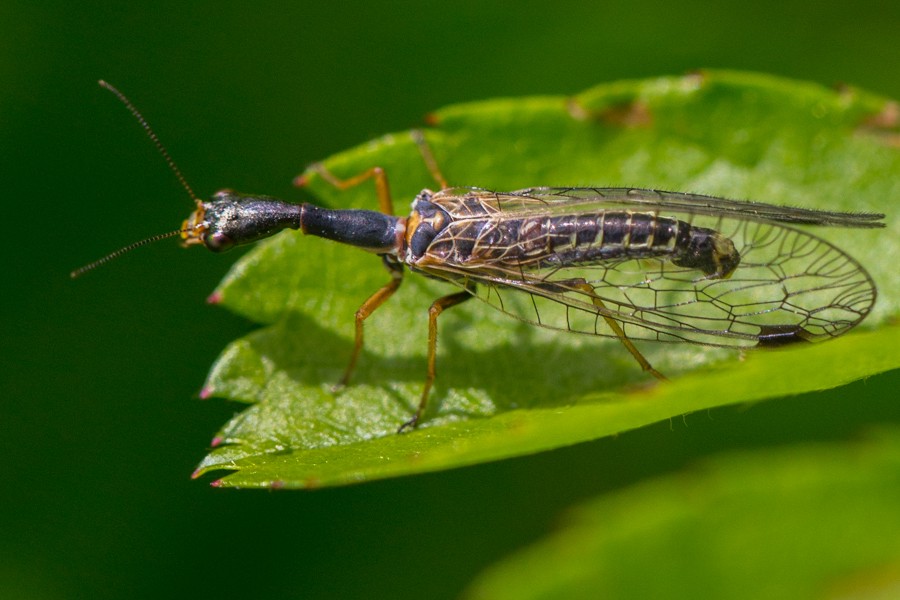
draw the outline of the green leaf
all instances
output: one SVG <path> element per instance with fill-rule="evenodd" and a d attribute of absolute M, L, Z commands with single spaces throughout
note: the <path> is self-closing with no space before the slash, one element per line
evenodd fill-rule
<path fill-rule="evenodd" d="M 900 431 L 890 429 L 864 444 L 799 446 L 788 449 L 727 455 L 706 461 L 691 471 L 663 478 L 591 501 L 570 513 L 561 530 L 493 566 L 478 578 L 465 597 L 498 599 L 603 598 L 898 598 L 900 593 Z"/>
<path fill-rule="evenodd" d="M 437 378 L 425 420 L 416 431 L 396 436 L 396 428 L 412 415 L 424 382 L 428 305 L 456 288 L 409 274 L 397 294 L 366 321 L 366 345 L 350 386 L 337 395 L 330 390 L 343 373 L 353 347 L 353 313 L 367 297 L 390 279 L 375 256 L 289 231 L 261 244 L 237 263 L 216 292 L 222 305 L 265 326 L 228 347 L 213 367 L 205 393 L 252 404 L 218 432 L 212 452 L 199 464 L 197 475 L 216 469 L 235 470 L 216 485 L 304 487 L 339 484 L 436 470 L 546 450 L 628 430 L 690 411 L 828 388 L 900 366 L 900 335 L 885 323 L 899 311 L 900 280 L 895 274 L 900 254 L 900 220 L 888 217 L 888 230 L 821 230 L 821 235 L 844 248 L 867 267 L 880 288 L 877 307 L 857 331 L 827 344 L 774 352 L 737 353 L 696 346 L 640 345 L 650 362 L 674 381 L 660 386 L 649 379 L 617 341 L 544 330 L 507 318 L 483 303 L 467 303 L 441 316 Z M 572 98 L 544 97 L 488 101 L 448 107 L 437 112 L 425 134 L 450 184 L 507 190 L 539 185 L 624 185 L 695 192 L 817 208 L 890 213 L 900 194 L 900 137 L 896 104 L 857 90 L 834 91 L 815 85 L 746 73 L 710 72 L 691 76 L 605 84 Z M 423 188 L 436 186 L 408 132 L 389 135 L 325 160 L 328 169 L 345 178 L 375 165 L 386 168 L 398 213 Z M 310 173 L 310 189 L 328 206 L 377 208 L 373 187 L 367 183 L 341 193 Z"/>

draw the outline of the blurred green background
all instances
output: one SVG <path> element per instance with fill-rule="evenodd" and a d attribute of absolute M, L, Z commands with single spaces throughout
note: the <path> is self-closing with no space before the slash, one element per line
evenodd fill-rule
<path fill-rule="evenodd" d="M 228 341 L 250 330 L 251 325 L 203 301 L 236 257 L 183 251 L 173 242 L 143 250 L 73 283 L 68 271 L 129 242 L 179 226 L 191 204 L 132 118 L 95 80 L 105 78 L 120 87 L 142 109 L 201 197 L 223 187 L 301 199 L 289 181 L 304 165 L 380 134 L 416 126 L 427 111 L 449 103 L 503 96 L 575 93 L 602 81 L 681 73 L 701 66 L 754 70 L 825 83 L 845 82 L 900 98 L 900 4 L 862 2 L 664 3 L 516 2 L 514 9 L 482 2 L 432 3 L 255 3 L 252 8 L 222 3 L 29 3 L 7 0 L 0 4 L 0 178 L 5 229 L 0 370 L 0 447 L 4 463 L 0 496 L 0 598 L 149 598 L 172 594 L 263 597 L 453 597 L 482 567 L 552 530 L 562 510 L 580 500 L 678 469 L 719 451 L 832 439 L 854 439 L 872 423 L 900 422 L 897 371 L 827 393 L 737 409 L 725 409 L 542 455 L 425 476 L 308 493 L 223 492 L 188 478 L 214 431 L 240 407 L 195 397 L 209 366 Z"/>

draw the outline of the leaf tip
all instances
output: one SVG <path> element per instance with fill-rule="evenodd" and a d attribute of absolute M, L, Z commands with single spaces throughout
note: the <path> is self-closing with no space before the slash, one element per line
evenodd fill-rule
<path fill-rule="evenodd" d="M 209 398 L 214 394 L 214 390 L 212 386 L 204 386 L 199 393 L 199 397 L 201 400 L 205 400 Z"/>
<path fill-rule="evenodd" d="M 216 305 L 221 303 L 223 299 L 223 295 L 221 290 L 216 290 L 206 298 L 206 302 L 211 305 Z"/>
<path fill-rule="evenodd" d="M 224 439 L 220 436 L 217 436 L 212 439 L 210 443 L 210 447 L 215 448 L 219 446 L 223 443 Z"/>

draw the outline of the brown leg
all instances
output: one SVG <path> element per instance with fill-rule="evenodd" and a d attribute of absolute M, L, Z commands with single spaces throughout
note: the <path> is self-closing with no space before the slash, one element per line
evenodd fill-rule
<path fill-rule="evenodd" d="M 360 184 L 370 179 L 374 179 L 380 210 L 385 214 L 393 215 L 392 200 L 386 175 L 384 169 L 376 166 L 347 179 L 342 179 L 336 176 L 321 163 L 313 163 L 308 169 L 316 173 L 329 183 L 338 189 L 345 190 Z M 417 145 L 421 155 L 429 171 L 442 190 L 449 186 L 438 166 L 422 130 L 412 130 L 411 135 L 413 140 Z M 294 180 L 294 186 L 301 187 L 306 185 L 308 178 L 304 175 L 299 175 Z"/>
<path fill-rule="evenodd" d="M 429 146 L 422 130 L 411 130 L 411 136 L 418 147 L 421 155 L 429 171 L 442 190 L 449 187 L 446 180 L 440 170 Z"/>
<path fill-rule="evenodd" d="M 637 361 L 643 369 L 658 379 L 665 381 L 667 378 L 653 367 L 649 362 L 640 352 L 629 338 L 625 334 L 620 324 L 614 319 L 602 313 L 600 314 L 621 342 Z M 598 307 L 607 310 L 601 299 L 596 295 L 592 286 L 582 279 L 571 282 L 574 287 L 583 291 L 591 298 L 593 304 Z"/>
<path fill-rule="evenodd" d="M 340 179 L 333 174 L 321 163 L 315 163 L 308 168 L 317 173 L 326 181 L 338 189 L 345 190 L 360 184 L 370 179 L 374 179 L 380 209 L 383 214 L 393 215 L 392 200 L 385 171 L 380 167 L 374 167 L 347 179 Z M 306 186 L 306 178 L 303 174 L 294 179 L 294 184 L 298 187 Z"/>
<path fill-rule="evenodd" d="M 429 394 L 436 374 L 437 320 L 439 315 L 446 309 L 459 304 L 473 297 L 469 290 L 448 295 L 435 301 L 429 309 L 429 334 L 428 341 L 427 374 L 419 405 L 413 417 L 398 428 L 398 433 L 402 433 L 407 428 L 415 428 L 425 411 Z"/>
<path fill-rule="evenodd" d="M 334 391 L 339 390 L 347 385 L 354 370 L 360 353 L 363 347 L 364 335 L 364 321 L 380 306 L 396 292 L 402 282 L 403 272 L 402 265 L 389 255 L 384 255 L 383 261 L 391 276 L 391 280 L 367 299 L 359 308 L 355 315 L 355 343 L 351 358 L 344 375 L 338 384 L 334 387 Z"/>

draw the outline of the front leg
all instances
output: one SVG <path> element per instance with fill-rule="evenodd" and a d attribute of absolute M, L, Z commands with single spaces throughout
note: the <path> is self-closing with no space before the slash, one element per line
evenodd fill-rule
<path fill-rule="evenodd" d="M 346 190 L 356 186 L 370 179 L 374 180 L 377 195 L 381 212 L 388 215 L 393 215 L 392 199 L 385 170 L 380 167 L 376 166 L 347 179 L 340 179 L 332 173 L 321 163 L 314 163 L 308 168 L 321 176 L 327 182 L 339 190 Z M 296 187 L 304 187 L 308 181 L 306 175 L 298 175 L 293 182 Z"/>
<path fill-rule="evenodd" d="M 391 280 L 367 299 L 355 313 L 355 338 L 354 347 L 351 358 L 344 375 L 334 388 L 336 392 L 347 385 L 354 370 L 364 342 L 364 321 L 379 307 L 396 292 L 402 282 L 403 274 L 403 266 L 393 255 L 383 255 L 381 260 L 391 275 Z"/>

